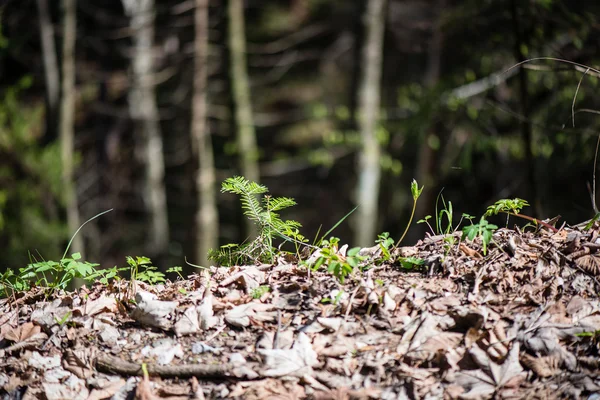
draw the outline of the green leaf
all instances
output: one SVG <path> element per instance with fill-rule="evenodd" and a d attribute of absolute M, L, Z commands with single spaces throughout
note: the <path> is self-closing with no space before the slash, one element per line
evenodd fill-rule
<path fill-rule="evenodd" d="M 417 200 L 420 196 L 424 187 L 424 186 L 419 189 L 417 181 L 414 178 L 413 181 L 411 183 L 411 193 L 414 201 L 418 201 Z"/>
<path fill-rule="evenodd" d="M 357 256 L 361 249 L 360 247 L 355 247 L 350 249 L 347 252 L 347 256 L 352 257 Z"/>

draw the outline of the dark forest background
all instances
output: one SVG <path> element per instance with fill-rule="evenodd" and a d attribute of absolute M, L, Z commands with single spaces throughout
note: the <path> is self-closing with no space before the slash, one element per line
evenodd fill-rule
<path fill-rule="evenodd" d="M 598 129 L 598 74 L 595 70 L 600 52 L 600 2 L 557 0 L 220 0 L 11 0 L 0 7 L 0 267 L 23 267 L 32 258 L 59 259 L 72 233 L 82 222 L 107 209 L 115 210 L 85 225 L 73 247 L 90 260 L 108 266 L 123 264 L 125 255 L 147 255 L 163 266 L 181 265 L 185 256 L 193 263 L 207 263 L 203 255 L 210 246 L 244 241 L 253 230 L 245 224 L 238 198 L 219 192 L 221 180 L 234 175 L 256 176 L 274 195 L 294 197 L 298 204 L 282 216 L 302 222 L 304 235 L 312 239 L 321 225 L 326 231 L 358 204 L 359 210 L 334 232 L 350 245 L 370 245 L 378 232 L 388 231 L 397 240 L 409 218 L 412 205 L 410 183 L 414 177 L 425 187 L 415 218 L 434 213 L 438 193 L 453 204 L 457 221 L 463 212 L 478 215 L 499 198 L 520 197 L 532 203 L 525 213 L 542 219 L 561 215 L 567 222 L 578 223 L 594 215 L 590 194 Z M 425 225 L 413 225 L 405 245 L 425 235 Z M 376 199 L 374 212 L 360 214 L 362 197 Z M 541 59 L 537 57 L 560 58 L 579 65 Z M 376 171 L 380 177 L 360 177 L 366 171 Z M 535 60 L 508 70 L 525 59 Z M 369 109 L 376 111 L 369 126 Z"/>

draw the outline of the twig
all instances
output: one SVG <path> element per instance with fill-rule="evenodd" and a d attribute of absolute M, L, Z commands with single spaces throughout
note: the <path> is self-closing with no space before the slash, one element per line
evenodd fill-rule
<path fill-rule="evenodd" d="M 194 376 L 198 378 L 209 378 L 230 379 L 247 378 L 240 376 L 236 376 L 233 369 L 234 368 L 227 364 L 210 365 L 206 364 L 159 365 L 153 364 L 146 364 L 148 374 L 165 378 L 188 378 Z M 143 376 L 142 364 L 135 363 L 126 361 L 118 357 L 107 354 L 99 354 L 96 359 L 96 366 L 99 371 L 111 374 L 112 373 L 134 376 Z"/>
<path fill-rule="evenodd" d="M 359 285 L 353 292 L 349 300 L 348 308 L 347 308 L 344 319 L 344 323 L 346 322 L 348 318 L 352 308 L 352 304 L 355 297 L 360 287 Z"/>
<path fill-rule="evenodd" d="M 226 325 L 223 325 L 217 329 L 213 334 L 204 340 L 204 342 L 208 343 L 209 342 L 219 335 L 226 327 Z"/>
<path fill-rule="evenodd" d="M 574 95 L 572 105 L 572 124 L 574 129 L 575 127 L 575 119 L 574 117 L 575 113 L 574 111 L 576 99 L 578 93 L 583 79 L 588 72 L 589 72 L 590 68 L 588 67 L 581 77 L 578 83 L 575 94 Z"/>

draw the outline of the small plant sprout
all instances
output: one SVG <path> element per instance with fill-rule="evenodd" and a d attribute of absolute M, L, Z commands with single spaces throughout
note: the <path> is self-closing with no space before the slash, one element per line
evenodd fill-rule
<path fill-rule="evenodd" d="M 265 285 L 262 285 L 252 289 L 250 294 L 253 299 L 259 299 L 264 295 L 270 291 L 270 287 Z"/>
<path fill-rule="evenodd" d="M 403 234 L 394 247 L 398 247 L 406 235 L 411 224 L 415 212 L 418 199 L 422 193 L 423 187 L 419 188 L 417 181 L 414 178 L 411 184 L 411 192 L 413 200 L 413 205 L 409 221 L 405 229 Z"/>
<path fill-rule="evenodd" d="M 441 192 L 440 192 L 436 200 L 436 226 L 438 234 L 447 234 L 451 233 L 453 229 L 452 225 L 453 219 L 453 209 L 452 202 L 448 201 L 447 204 L 445 200 Z M 441 198 L 442 209 L 438 210 L 438 204 Z M 444 226 L 444 219 L 446 220 Z"/>
<path fill-rule="evenodd" d="M 339 238 L 335 237 L 332 237 L 328 240 L 324 240 L 320 252 L 320 257 L 311 266 L 312 270 L 316 270 L 322 266 L 326 266 L 328 272 L 338 279 L 339 282 L 343 284 L 345 280 L 354 270 L 360 266 L 360 263 L 364 261 L 366 257 L 359 255 L 360 249 L 359 247 L 352 248 L 348 250 L 345 256 L 338 253 Z"/>
<path fill-rule="evenodd" d="M 417 224 L 421 224 L 425 223 L 429 228 L 432 234 L 435 234 L 435 231 L 429 222 L 428 221 L 433 217 L 430 215 L 428 215 L 424 217 L 424 218 L 417 221 Z"/>
<path fill-rule="evenodd" d="M 131 271 L 131 280 L 133 281 L 137 280 L 153 285 L 165 282 L 165 275 L 161 272 L 157 270 L 158 268 L 152 265 L 152 263 L 150 259 L 146 257 L 135 257 L 127 256 L 126 259 Z"/>
<path fill-rule="evenodd" d="M 183 269 L 182 268 L 181 266 L 173 266 L 175 267 L 168 268 L 166 271 L 166 273 L 176 273 L 181 280 L 185 280 L 185 279 L 181 273 Z"/>
<path fill-rule="evenodd" d="M 386 261 L 390 260 L 391 256 L 390 250 L 394 244 L 394 240 L 390 237 L 388 232 L 384 232 L 378 235 L 378 239 L 374 243 L 378 244 L 382 254 L 382 261 Z"/>
<path fill-rule="evenodd" d="M 472 241 L 477 237 L 480 237 L 482 241 L 483 251 L 484 255 L 487 255 L 487 248 L 490 242 L 492 241 L 493 233 L 498 227 L 495 225 L 490 223 L 482 216 L 478 224 L 472 224 L 463 228 L 463 233 L 461 241 L 467 238 Z"/>
<path fill-rule="evenodd" d="M 405 257 L 399 258 L 400 263 L 402 267 L 403 268 L 409 270 L 414 270 L 424 265 L 426 261 L 417 257 L 412 256 L 410 257 Z"/>
<path fill-rule="evenodd" d="M 249 262 L 274 262 L 277 254 L 277 248 L 273 245 L 276 238 L 295 244 L 297 252 L 301 245 L 307 246 L 307 240 L 299 231 L 301 223 L 291 220 L 282 220 L 279 215 L 280 211 L 297 204 L 292 198 L 284 197 L 273 197 L 268 194 L 268 187 L 249 181 L 243 177 L 237 176 L 225 180 L 222 184 L 221 192 L 239 195 L 244 214 L 259 227 L 258 237 L 250 243 L 239 245 L 232 244 L 224 246 L 217 250 L 212 250 L 208 257 L 222 265 L 233 265 L 231 261 L 248 263 Z M 257 197 L 263 195 L 262 200 Z"/>
<path fill-rule="evenodd" d="M 509 216 L 511 215 L 517 217 L 534 222 L 536 224 L 542 225 L 548 229 L 553 232 L 558 232 L 558 229 L 551 225 L 547 223 L 536 218 L 520 214 L 521 209 L 526 206 L 529 206 L 529 203 L 525 200 L 518 198 L 513 199 L 502 199 L 498 201 L 493 205 L 488 207 L 486 212 L 484 216 L 498 215 L 500 212 L 505 213 Z"/>
<path fill-rule="evenodd" d="M 473 216 L 467 213 L 463 213 L 462 215 L 462 219 L 466 219 L 467 220 L 472 224 L 473 219 L 475 219 L 475 216 Z"/>

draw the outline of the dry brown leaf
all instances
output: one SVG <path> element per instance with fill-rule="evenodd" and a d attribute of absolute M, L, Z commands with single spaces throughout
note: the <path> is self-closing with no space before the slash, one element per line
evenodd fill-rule
<path fill-rule="evenodd" d="M 462 243 L 461 243 L 459 247 L 459 250 L 464 254 L 469 257 L 471 257 L 477 259 L 482 259 L 483 257 L 480 253 L 473 249 L 469 248 L 466 244 Z"/>
<path fill-rule="evenodd" d="M 537 375 L 542 378 L 546 378 L 554 375 L 560 372 L 559 368 L 560 366 L 560 360 L 556 357 L 552 356 L 542 357 L 534 357 L 525 353 L 520 356 L 521 363 L 531 370 Z"/>
<path fill-rule="evenodd" d="M 36 334 L 41 332 L 41 327 L 34 324 L 30 322 L 27 322 L 18 326 L 16 329 L 9 329 L 3 330 L 2 335 L 8 340 L 18 343 L 26 340 Z"/>
<path fill-rule="evenodd" d="M 595 253 L 593 254 L 588 254 L 578 258 L 574 260 L 575 264 L 579 266 L 583 270 L 588 273 L 595 276 L 600 274 L 600 254 Z"/>
<path fill-rule="evenodd" d="M 161 400 L 160 397 L 154 395 L 148 379 L 146 378 L 142 378 L 136 387 L 135 394 L 135 400 Z"/>

